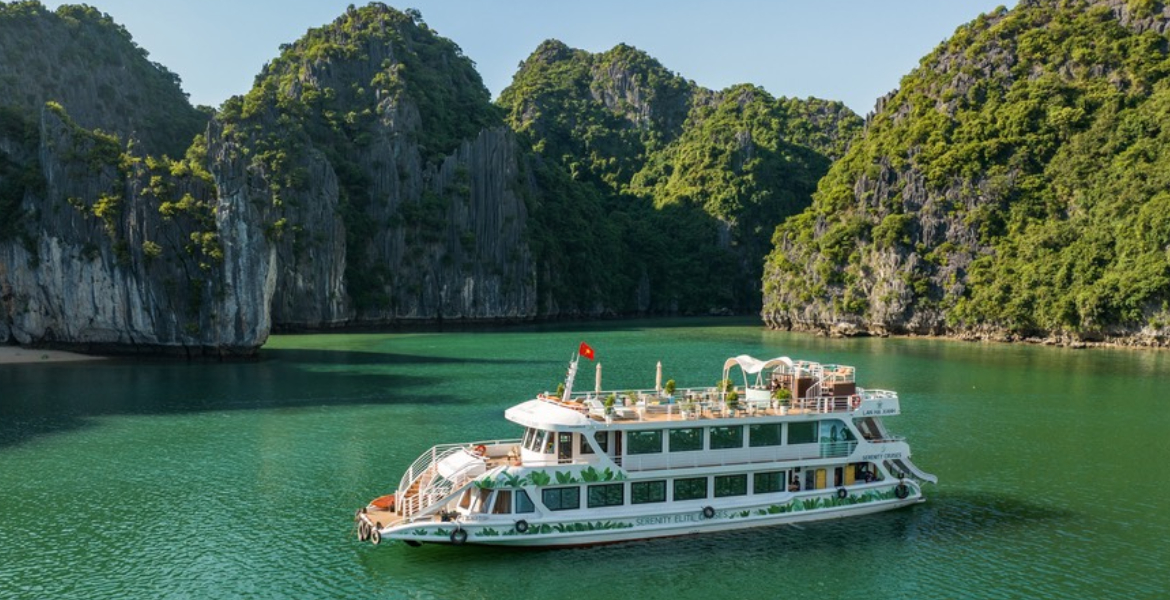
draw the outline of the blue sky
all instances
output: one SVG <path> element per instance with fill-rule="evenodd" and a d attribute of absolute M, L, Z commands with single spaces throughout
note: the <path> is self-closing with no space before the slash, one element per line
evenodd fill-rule
<path fill-rule="evenodd" d="M 518 64 L 544 39 L 556 38 L 574 47 L 598 52 L 623 42 L 647 51 L 669 69 L 705 87 L 720 89 L 736 83 L 755 83 L 777 96 L 816 97 L 841 100 L 862 116 L 873 108 L 875 99 L 898 86 L 899 79 L 917 65 L 919 59 L 952 34 L 957 27 L 1003 3 L 983 0 L 821 0 L 789 1 L 595 0 L 572 2 L 561 0 L 405 0 L 395 8 L 418 7 L 429 26 L 457 43 L 476 64 L 493 97 L 509 84 Z M 263 64 L 277 55 L 279 44 L 296 41 L 308 29 L 334 20 L 351 2 L 344 0 L 87 0 L 127 28 L 141 47 L 181 77 L 193 103 L 217 106 L 230 96 L 247 92 Z M 61 3 L 45 2 L 51 8 Z"/>

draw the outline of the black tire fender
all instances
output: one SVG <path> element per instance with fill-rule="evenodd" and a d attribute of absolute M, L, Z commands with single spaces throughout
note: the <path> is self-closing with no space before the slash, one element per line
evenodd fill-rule
<path fill-rule="evenodd" d="M 529 529 L 529 523 L 525 520 L 521 519 L 514 524 L 514 528 L 516 532 L 522 534 L 526 533 Z"/>
<path fill-rule="evenodd" d="M 895 490 L 895 496 L 899 499 L 905 499 L 909 496 L 910 492 L 909 487 L 904 483 L 899 483 Z"/>
<path fill-rule="evenodd" d="M 370 534 L 370 540 L 373 545 L 379 545 L 381 541 L 381 532 L 377 529 L 373 529 Z"/>
<path fill-rule="evenodd" d="M 707 506 L 702 509 L 702 514 L 705 519 L 709 519 L 714 518 L 716 512 L 714 508 L 710 506 Z"/>
<path fill-rule="evenodd" d="M 846 499 L 849 495 L 848 490 L 844 487 L 838 487 L 836 494 L 839 499 Z"/>
<path fill-rule="evenodd" d="M 450 541 L 455 545 L 463 545 L 467 541 L 468 535 L 467 531 L 461 528 L 456 528 L 450 535 Z"/>

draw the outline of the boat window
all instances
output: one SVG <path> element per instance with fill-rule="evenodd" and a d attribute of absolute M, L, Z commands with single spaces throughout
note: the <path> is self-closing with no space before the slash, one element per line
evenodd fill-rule
<path fill-rule="evenodd" d="M 526 428 L 522 440 L 521 445 L 525 448 L 529 447 L 531 437 L 533 433 L 533 428 Z"/>
<path fill-rule="evenodd" d="M 542 490 L 542 501 L 547 508 L 552 511 L 567 510 L 574 510 L 580 508 L 580 488 L 576 486 L 571 487 L 557 488 L 550 488 Z"/>
<path fill-rule="evenodd" d="M 458 505 L 460 508 L 467 509 L 471 505 L 471 500 L 475 493 L 475 490 L 467 490 L 461 497 Z"/>
<path fill-rule="evenodd" d="M 817 440 L 817 422 L 801 422 L 799 423 L 788 423 L 788 435 L 787 444 L 798 444 L 815 443 Z"/>
<path fill-rule="evenodd" d="M 783 490 L 785 479 L 785 471 L 779 471 L 777 472 L 769 472 L 755 473 L 753 476 L 753 493 L 760 494 L 778 492 Z"/>
<path fill-rule="evenodd" d="M 598 446 L 604 454 L 607 450 L 608 432 L 594 432 L 594 438 Z M 585 435 L 586 434 L 578 434 L 580 438 L 579 448 L 580 446 L 579 454 L 594 454 L 593 448 L 589 444 Z"/>
<path fill-rule="evenodd" d="M 473 512 L 487 512 L 487 503 L 490 497 L 491 491 L 490 489 L 478 489 L 473 498 L 470 509 Z"/>
<path fill-rule="evenodd" d="M 512 510 L 512 495 L 510 490 L 500 490 L 495 493 L 496 496 L 492 511 L 493 514 L 510 514 Z"/>
<path fill-rule="evenodd" d="M 710 448 L 713 449 L 743 448 L 743 426 L 721 426 L 721 427 L 710 427 Z"/>
<path fill-rule="evenodd" d="M 531 513 L 535 512 L 535 508 L 534 504 L 525 490 L 517 490 L 516 494 L 515 503 L 516 507 L 514 512 L 519 513 Z"/>
<path fill-rule="evenodd" d="M 553 432 L 546 432 L 544 437 L 544 441 L 543 448 L 541 451 L 542 454 L 553 454 L 554 450 L 555 440 L 555 436 Z"/>
<path fill-rule="evenodd" d="M 766 424 L 754 424 L 749 426 L 749 447 L 755 447 L 776 446 L 781 444 L 782 440 L 781 435 L 781 430 L 782 424 L 778 423 L 770 423 Z"/>
<path fill-rule="evenodd" d="M 819 432 L 819 438 L 821 442 L 855 441 L 855 437 L 843 421 L 834 419 L 820 421 Z"/>
<path fill-rule="evenodd" d="M 588 486 L 587 499 L 587 507 L 592 508 L 611 506 L 620 506 L 624 504 L 624 484 L 604 484 L 602 485 L 594 485 Z"/>
<path fill-rule="evenodd" d="M 666 480 L 660 480 L 658 481 L 635 482 L 631 483 L 631 504 L 639 504 L 665 502 L 666 498 Z"/>
<path fill-rule="evenodd" d="M 527 449 L 536 452 L 540 452 L 542 442 L 547 433 L 544 431 L 536 429 L 529 429 L 529 435 L 526 435 L 524 446 Z"/>
<path fill-rule="evenodd" d="M 572 461 L 572 444 L 573 434 L 568 432 L 561 432 L 557 434 L 557 450 L 558 462 L 564 464 Z"/>
<path fill-rule="evenodd" d="M 674 494 L 673 498 L 675 501 L 699 499 L 705 499 L 707 496 L 707 477 L 700 477 L 698 478 L 691 478 L 675 479 L 673 487 Z"/>
<path fill-rule="evenodd" d="M 685 428 L 683 429 L 671 429 L 669 433 L 669 448 L 671 452 L 688 451 L 698 451 L 703 450 L 703 428 Z"/>
<path fill-rule="evenodd" d="M 747 494 L 747 478 L 746 474 L 717 476 L 714 479 L 714 497 L 742 496 Z"/>
<path fill-rule="evenodd" d="M 627 432 L 627 453 L 631 455 L 640 454 L 661 453 L 663 449 L 663 439 L 662 430 L 651 430 L 647 431 L 633 431 Z"/>

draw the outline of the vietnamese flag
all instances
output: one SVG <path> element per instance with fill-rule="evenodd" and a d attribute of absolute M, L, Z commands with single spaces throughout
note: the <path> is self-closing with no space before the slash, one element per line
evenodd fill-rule
<path fill-rule="evenodd" d="M 589 345 L 581 341 L 578 352 L 580 356 L 584 357 L 590 360 L 594 360 L 595 356 L 594 351 Z"/>

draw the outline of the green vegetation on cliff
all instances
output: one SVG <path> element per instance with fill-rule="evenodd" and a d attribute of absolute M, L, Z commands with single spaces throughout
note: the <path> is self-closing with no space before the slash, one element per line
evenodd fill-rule
<path fill-rule="evenodd" d="M 0 64 L 9 68 L 0 69 L 0 105 L 17 108 L 36 118 L 45 102 L 60 103 L 81 126 L 115 132 L 125 139 L 133 135 L 148 153 L 182 156 L 191 139 L 204 128 L 209 116 L 191 107 L 181 88 L 178 76 L 148 58 L 147 52 L 135 44 L 127 30 L 96 9 L 85 5 L 63 5 L 50 12 L 38 1 L 0 2 Z"/>
<path fill-rule="evenodd" d="M 473 139 L 484 128 L 503 123 L 473 64 L 454 43 L 432 31 L 415 11 L 400 12 L 380 3 L 350 9 L 331 24 L 311 30 L 297 42 L 283 46 L 281 55 L 266 66 L 247 95 L 227 100 L 218 114 L 229 137 L 248 147 L 249 160 L 262 167 L 271 190 L 274 207 L 280 208 L 285 190 L 305 190 L 309 184 L 304 155 L 310 148 L 322 152 L 337 176 L 347 244 L 347 289 L 359 308 L 386 303 L 387 274 L 367 245 L 379 224 L 370 219 L 366 210 L 378 199 L 373 198 L 375 170 L 388 164 L 369 164 L 373 144 L 387 144 L 386 135 L 407 135 L 409 144 L 417 144 L 425 168 L 434 166 L 465 140 Z M 280 232 L 282 219 L 265 225 L 271 232 Z M 425 202 L 407 207 L 409 212 L 426 212 Z M 424 220 L 407 216 L 411 223 L 425 225 Z"/>
<path fill-rule="evenodd" d="M 989 331 L 1009 336 L 1054 335 L 1092 337 L 1166 326 L 1170 288 L 1170 78 L 1167 38 L 1137 20 L 1165 24 L 1162 16 L 1152 20 L 1154 3 L 1066 0 L 1027 3 L 977 18 L 923 60 L 869 122 L 866 133 L 820 183 L 813 206 L 778 230 L 765 277 L 765 317 L 780 326 L 825 327 L 840 321 L 895 331 L 952 332 Z"/>
<path fill-rule="evenodd" d="M 671 72 L 642 52 L 623 44 L 603 53 L 591 54 L 552 40 L 543 43 L 525 62 L 499 100 L 513 128 L 527 137 L 536 152 L 567 170 L 572 179 L 592 186 L 593 212 L 603 218 L 584 224 L 596 239 L 617 239 L 610 251 L 627 259 L 610 264 L 608 272 L 628 287 L 617 296 L 630 302 L 614 306 L 619 310 L 702 312 L 718 308 L 746 311 L 758 306 L 759 268 L 776 224 L 807 206 L 816 182 L 860 127 L 860 120 L 841 104 L 816 100 L 775 99 L 759 88 L 740 85 L 718 93 L 701 88 Z"/>

